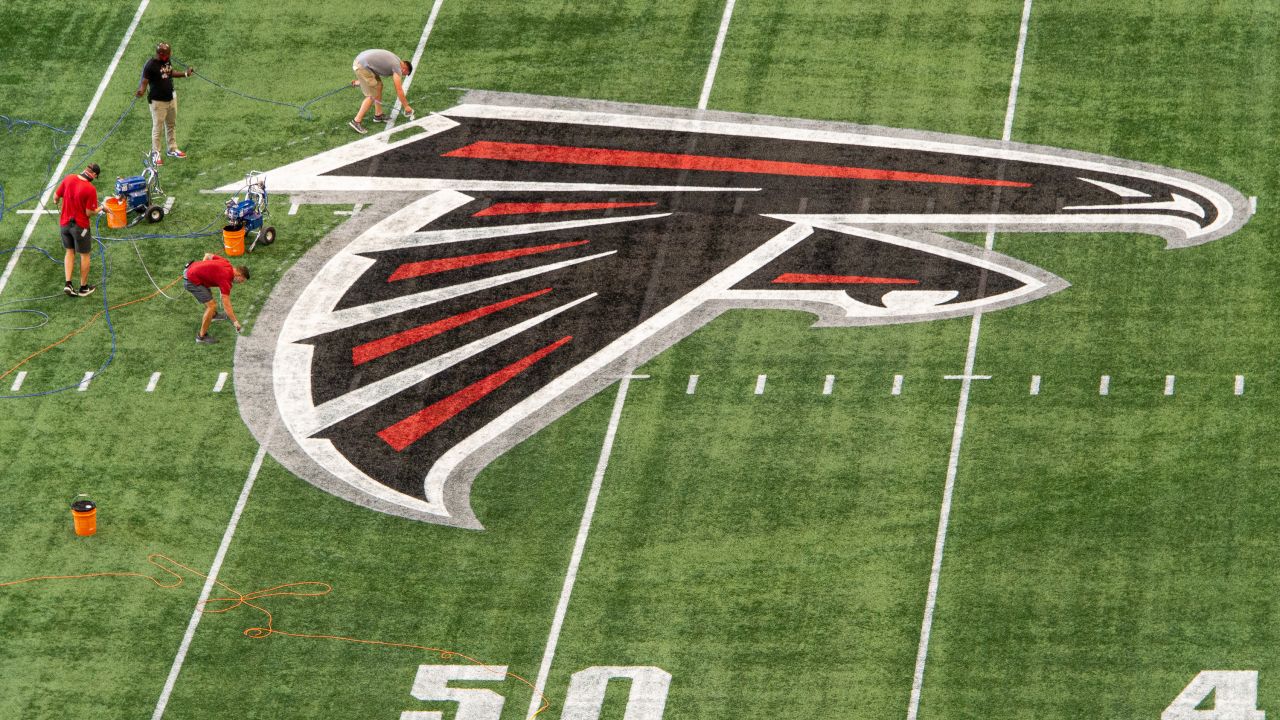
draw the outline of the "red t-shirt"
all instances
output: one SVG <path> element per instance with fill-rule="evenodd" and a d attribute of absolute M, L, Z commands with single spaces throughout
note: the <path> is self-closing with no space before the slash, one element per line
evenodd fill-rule
<path fill-rule="evenodd" d="M 195 284 L 210 288 L 217 287 L 225 298 L 230 295 L 234 276 L 234 271 L 230 262 L 225 258 L 215 255 L 212 259 L 205 261 L 198 261 L 191 264 L 186 270 L 186 279 Z"/>
<path fill-rule="evenodd" d="M 60 225 L 65 226 L 73 219 L 82 228 L 90 228 L 88 213 L 94 210 L 98 205 L 96 190 L 93 185 L 78 174 L 73 174 L 64 178 L 55 192 L 55 196 L 61 199 Z"/>

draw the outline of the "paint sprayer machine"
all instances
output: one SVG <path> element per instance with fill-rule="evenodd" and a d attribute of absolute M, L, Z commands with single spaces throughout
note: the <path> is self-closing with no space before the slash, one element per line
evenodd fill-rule
<path fill-rule="evenodd" d="M 159 198 L 166 197 L 164 191 L 159 187 L 158 172 L 151 154 L 145 154 L 144 159 L 144 169 L 140 175 L 129 177 L 117 177 L 115 184 L 115 196 L 106 199 L 105 204 L 108 227 L 117 229 L 135 224 L 144 218 L 150 223 L 157 223 L 165 217 L 165 208 L 153 203 Z M 128 218 L 131 213 L 136 217 Z"/>
<path fill-rule="evenodd" d="M 257 171 L 250 171 L 246 176 L 245 186 L 242 192 L 232 196 L 226 203 L 225 210 L 226 225 L 223 230 L 224 248 L 229 256 L 241 255 L 247 251 L 251 252 L 260 243 L 264 246 L 272 244 L 276 236 L 275 228 L 264 224 L 269 216 L 267 191 L 265 175 Z M 254 231 L 254 236 L 246 251 L 244 240 L 247 231 Z"/>

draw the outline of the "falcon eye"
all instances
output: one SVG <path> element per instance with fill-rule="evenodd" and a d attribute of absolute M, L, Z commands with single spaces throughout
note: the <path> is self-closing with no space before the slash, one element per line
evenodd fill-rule
<path fill-rule="evenodd" d="M 881 296 L 881 301 L 885 308 L 895 313 L 909 314 L 930 310 L 953 300 L 959 295 L 958 291 L 892 290 Z"/>

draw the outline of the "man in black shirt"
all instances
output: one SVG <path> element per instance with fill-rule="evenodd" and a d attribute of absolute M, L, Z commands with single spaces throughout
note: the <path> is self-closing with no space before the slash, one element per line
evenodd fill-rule
<path fill-rule="evenodd" d="M 171 49 L 168 43 L 160 43 L 156 48 L 156 55 L 147 61 L 143 68 L 139 87 L 136 92 L 136 96 L 141 97 L 146 91 L 153 121 L 152 144 L 152 153 L 157 165 L 163 164 L 164 149 L 163 145 L 167 135 L 167 156 L 184 159 L 187 155 L 178 148 L 175 132 L 176 118 L 176 94 L 173 88 L 172 77 L 190 77 L 195 71 L 195 67 L 190 67 L 184 72 L 175 74 L 170 63 Z"/>

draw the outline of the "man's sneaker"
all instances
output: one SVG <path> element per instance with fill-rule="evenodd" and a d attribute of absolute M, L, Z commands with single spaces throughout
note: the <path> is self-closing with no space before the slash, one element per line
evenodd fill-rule
<path fill-rule="evenodd" d="M 183 151 L 176 149 L 167 152 L 168 156 L 181 159 L 185 159 L 187 156 Z"/>
<path fill-rule="evenodd" d="M 362 135 L 368 132 L 361 123 L 355 120 L 351 120 L 348 124 L 353 130 Z"/>
<path fill-rule="evenodd" d="M 384 123 L 388 121 L 386 115 L 380 113 L 376 114 L 372 117 L 373 122 L 380 123 Z"/>
<path fill-rule="evenodd" d="M 64 284 L 64 292 L 67 296 L 72 297 L 78 297 L 78 292 L 74 289 L 69 281 Z"/>
<path fill-rule="evenodd" d="M 197 335 L 195 339 L 197 343 L 202 344 L 214 344 L 220 342 L 217 338 L 207 334 L 205 335 Z"/>
<path fill-rule="evenodd" d="M 96 286 L 92 285 L 81 285 L 79 289 L 76 294 L 81 297 L 87 296 L 91 294 L 96 290 Z"/>

